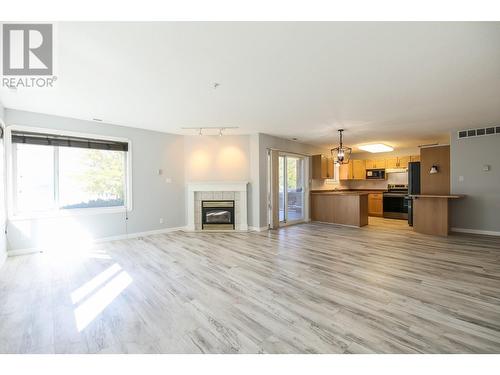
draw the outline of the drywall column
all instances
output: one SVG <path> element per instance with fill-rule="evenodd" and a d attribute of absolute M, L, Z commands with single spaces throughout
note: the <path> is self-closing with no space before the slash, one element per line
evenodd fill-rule
<path fill-rule="evenodd" d="M 456 131 L 451 134 L 450 140 L 451 152 L 451 188 L 452 194 L 462 194 L 466 196 L 462 199 L 451 202 L 451 224 L 452 230 L 483 234 L 500 235 L 500 134 L 458 139 Z"/>

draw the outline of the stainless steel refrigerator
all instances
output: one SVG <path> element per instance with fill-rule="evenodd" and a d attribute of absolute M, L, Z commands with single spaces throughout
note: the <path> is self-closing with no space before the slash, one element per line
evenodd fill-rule
<path fill-rule="evenodd" d="M 408 165 L 408 195 L 416 195 L 420 194 L 420 162 L 409 162 Z M 408 224 L 413 227 L 413 199 L 410 197 L 407 197 L 408 201 Z"/>

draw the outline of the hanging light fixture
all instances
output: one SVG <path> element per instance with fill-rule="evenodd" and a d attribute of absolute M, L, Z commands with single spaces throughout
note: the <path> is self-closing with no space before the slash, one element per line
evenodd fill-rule
<path fill-rule="evenodd" d="M 335 148 L 331 149 L 331 153 L 334 160 L 336 164 L 347 164 L 349 161 L 351 155 L 352 149 L 352 148 L 343 146 L 343 133 L 344 129 L 338 129 L 340 141 L 339 142 L 339 146 Z"/>

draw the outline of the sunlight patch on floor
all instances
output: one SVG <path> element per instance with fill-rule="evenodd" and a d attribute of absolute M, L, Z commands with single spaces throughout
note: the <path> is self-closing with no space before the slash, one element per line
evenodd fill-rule
<path fill-rule="evenodd" d="M 99 274 L 89 281 L 82 286 L 71 293 L 71 297 L 73 304 L 77 304 L 84 298 L 92 292 L 103 284 L 122 269 L 117 263 L 115 263 L 104 271 Z"/>
<path fill-rule="evenodd" d="M 74 312 L 77 328 L 79 332 L 86 328 L 104 309 L 110 305 L 117 296 L 131 284 L 133 280 L 127 272 L 121 271 L 77 307 Z M 113 267 L 114 265 L 103 272 L 108 272 L 103 276 L 99 275 L 95 278 L 81 288 L 77 289 L 72 295 L 76 300 L 80 300 L 92 290 L 94 290 L 97 284 L 102 284 L 102 279 L 110 279 L 108 278 L 122 268 L 116 264 L 117 267 Z"/>

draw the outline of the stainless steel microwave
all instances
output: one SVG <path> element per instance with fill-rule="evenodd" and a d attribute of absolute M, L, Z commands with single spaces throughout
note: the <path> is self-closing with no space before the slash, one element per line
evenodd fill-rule
<path fill-rule="evenodd" d="M 384 169 L 367 169 L 366 172 L 366 179 L 379 180 L 385 180 L 386 178 L 386 174 Z"/>

